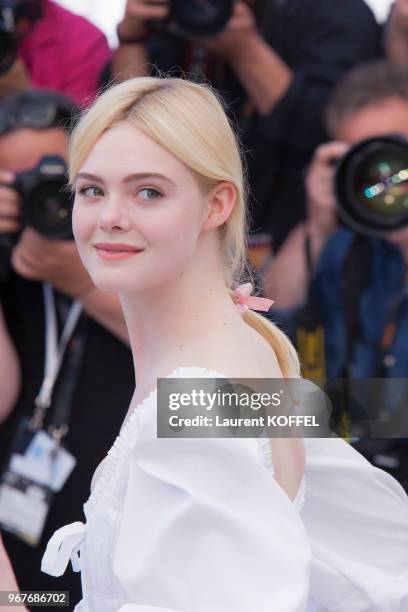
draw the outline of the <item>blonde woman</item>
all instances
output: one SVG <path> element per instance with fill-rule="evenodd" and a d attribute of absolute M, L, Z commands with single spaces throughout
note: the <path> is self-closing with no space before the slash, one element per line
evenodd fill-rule
<path fill-rule="evenodd" d="M 301 612 L 305 610 L 355 612 L 389 612 L 408 609 L 408 502 L 402 487 L 386 473 L 373 467 L 342 439 L 316 439 L 302 440 L 216 439 L 157 439 L 157 377 L 236 377 L 265 378 L 299 376 L 299 364 L 293 347 L 275 326 L 248 308 L 237 308 L 232 290 L 238 285 L 245 267 L 246 214 L 244 181 L 239 148 L 220 102 L 208 87 L 176 79 L 139 78 L 122 83 L 105 92 L 79 122 L 71 141 L 70 180 L 75 192 L 74 232 L 81 258 L 97 287 L 120 294 L 131 341 L 137 384 L 129 412 L 115 442 L 93 480 L 91 495 L 84 507 L 86 524 L 79 522 L 60 528 L 53 536 L 44 555 L 42 570 L 61 576 L 71 558 L 75 570 L 81 570 L 83 597 L 75 611 L 113 612 Z"/>

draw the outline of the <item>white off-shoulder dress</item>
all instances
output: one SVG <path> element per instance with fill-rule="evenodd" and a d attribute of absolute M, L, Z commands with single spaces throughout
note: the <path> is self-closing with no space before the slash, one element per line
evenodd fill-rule
<path fill-rule="evenodd" d="M 42 562 L 42 571 L 57 576 L 63 575 L 70 559 L 75 571 L 81 571 L 83 598 L 75 608 L 77 612 L 408 612 L 408 497 L 395 479 L 372 465 L 354 449 L 341 439 L 306 438 L 306 470 L 296 498 L 292 501 L 274 479 L 270 445 L 267 438 L 209 438 L 175 439 L 157 438 L 157 392 L 156 388 L 129 416 L 103 463 L 101 473 L 84 508 L 86 523 L 76 522 L 56 530 L 48 544 Z M 225 378 L 223 373 L 192 366 L 176 368 L 168 377 L 195 378 Z"/>

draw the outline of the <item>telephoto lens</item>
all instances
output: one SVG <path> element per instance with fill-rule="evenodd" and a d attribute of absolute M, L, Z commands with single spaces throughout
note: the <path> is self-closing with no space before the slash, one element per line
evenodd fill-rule
<path fill-rule="evenodd" d="M 408 224 L 408 141 L 405 137 L 398 135 L 387 135 L 380 137 L 372 138 L 361 141 L 352 147 L 340 161 L 337 168 L 335 178 L 335 188 L 338 204 L 338 212 L 342 221 L 353 229 L 361 233 L 382 237 L 385 233 L 399 229 Z"/>

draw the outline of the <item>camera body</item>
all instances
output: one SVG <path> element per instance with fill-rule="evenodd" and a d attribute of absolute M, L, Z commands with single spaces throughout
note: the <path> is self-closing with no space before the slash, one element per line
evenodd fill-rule
<path fill-rule="evenodd" d="M 335 176 L 335 189 L 338 205 L 339 218 L 347 225 L 359 233 L 381 237 L 388 232 L 400 229 L 408 225 L 408 140 L 403 136 L 396 133 L 384 136 L 366 139 L 354 145 L 338 163 Z"/>
<path fill-rule="evenodd" d="M 151 24 L 154 30 L 163 32 L 163 31 L 178 35 L 184 38 L 205 37 L 211 37 L 222 31 L 233 12 L 234 0 L 170 0 L 170 18 L 165 22 L 156 22 Z"/>
<path fill-rule="evenodd" d="M 0 75 L 5 73 L 10 69 L 17 57 L 18 53 L 18 40 L 30 24 L 34 22 L 42 16 L 41 3 L 37 0 L 0 0 Z"/>
<path fill-rule="evenodd" d="M 21 196 L 22 216 L 24 224 L 32 227 L 41 234 L 50 239 L 72 239 L 72 197 L 67 188 L 67 167 L 65 161 L 60 156 L 44 156 L 36 167 L 18 173 L 12 186 Z"/>
<path fill-rule="evenodd" d="M 30 226 L 48 239 L 73 239 L 72 226 L 72 197 L 67 188 L 67 167 L 65 161 L 60 156 L 44 156 L 36 167 L 17 173 L 14 184 L 7 186 L 16 190 L 21 195 L 21 208 L 23 225 Z M 11 272 L 10 253 L 18 239 L 18 235 L 12 234 L 0 234 L 0 281 L 6 280 Z"/>

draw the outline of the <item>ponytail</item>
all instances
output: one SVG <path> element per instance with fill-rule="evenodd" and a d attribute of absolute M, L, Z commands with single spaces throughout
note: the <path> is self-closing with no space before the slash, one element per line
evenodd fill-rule
<path fill-rule="evenodd" d="M 301 374 L 299 358 L 295 348 L 287 336 L 273 323 L 264 316 L 257 313 L 252 310 L 248 310 L 243 313 L 243 318 L 246 323 L 260 334 L 268 343 L 275 352 L 283 377 L 288 378 L 299 378 Z M 232 300 L 234 294 L 229 290 Z"/>

